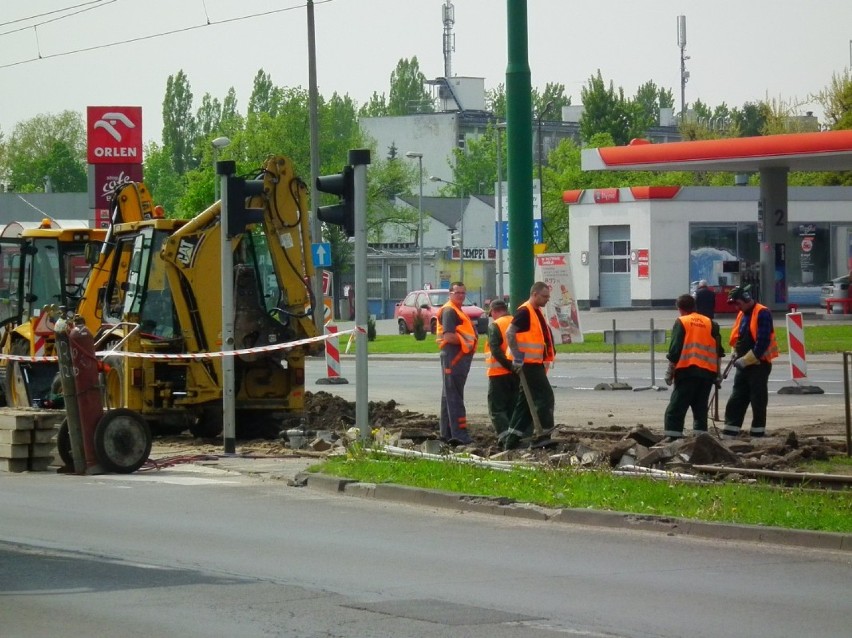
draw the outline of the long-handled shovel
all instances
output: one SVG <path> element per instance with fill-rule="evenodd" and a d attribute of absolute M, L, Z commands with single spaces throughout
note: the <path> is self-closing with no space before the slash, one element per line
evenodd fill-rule
<path fill-rule="evenodd" d="M 538 441 L 548 439 L 552 430 L 545 431 L 542 427 L 538 413 L 534 404 L 531 392 L 523 368 L 519 369 L 519 375 L 521 383 L 521 387 L 527 402 L 528 407 L 532 417 L 534 429 L 534 438 Z"/>

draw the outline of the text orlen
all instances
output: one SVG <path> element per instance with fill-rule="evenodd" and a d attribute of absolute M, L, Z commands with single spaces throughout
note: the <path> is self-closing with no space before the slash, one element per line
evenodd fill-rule
<path fill-rule="evenodd" d="M 104 158 L 132 158 L 134 159 L 138 157 L 138 149 L 129 147 L 94 147 L 93 152 L 95 157 Z"/>

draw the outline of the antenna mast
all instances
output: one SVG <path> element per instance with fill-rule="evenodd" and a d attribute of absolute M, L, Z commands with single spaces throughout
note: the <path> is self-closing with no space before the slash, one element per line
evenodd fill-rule
<path fill-rule="evenodd" d="M 685 87 L 690 75 L 686 68 L 685 62 L 690 57 L 685 55 L 685 50 L 687 41 L 686 30 L 686 15 L 680 15 L 677 19 L 677 43 L 680 50 L 681 84 L 681 123 L 685 122 L 686 112 Z"/>
<path fill-rule="evenodd" d="M 453 33 L 454 17 L 454 6 L 450 0 L 445 0 L 445 4 L 442 8 L 443 24 L 444 24 L 443 35 L 444 76 L 448 80 L 452 74 L 452 54 L 455 50 L 455 37 Z"/>

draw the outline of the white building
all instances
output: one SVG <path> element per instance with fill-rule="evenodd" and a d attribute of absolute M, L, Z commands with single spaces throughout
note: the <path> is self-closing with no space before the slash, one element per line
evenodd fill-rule
<path fill-rule="evenodd" d="M 569 206 L 570 248 L 576 298 L 581 307 L 672 307 L 678 295 L 689 292 L 691 283 L 701 278 L 722 289 L 738 284 L 757 283 L 760 245 L 757 238 L 759 189 L 754 187 L 672 187 L 668 186 L 566 191 L 564 199 Z M 776 261 L 775 281 L 786 278 L 789 304 L 818 305 L 820 284 L 852 268 L 852 187 L 790 187 L 788 197 L 787 240 Z"/>

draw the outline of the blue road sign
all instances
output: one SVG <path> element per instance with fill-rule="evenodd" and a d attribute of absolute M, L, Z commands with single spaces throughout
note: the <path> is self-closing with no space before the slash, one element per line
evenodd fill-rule
<path fill-rule="evenodd" d="M 312 253 L 313 263 L 315 267 L 331 267 L 331 256 L 330 243 L 326 242 L 312 243 Z"/>

